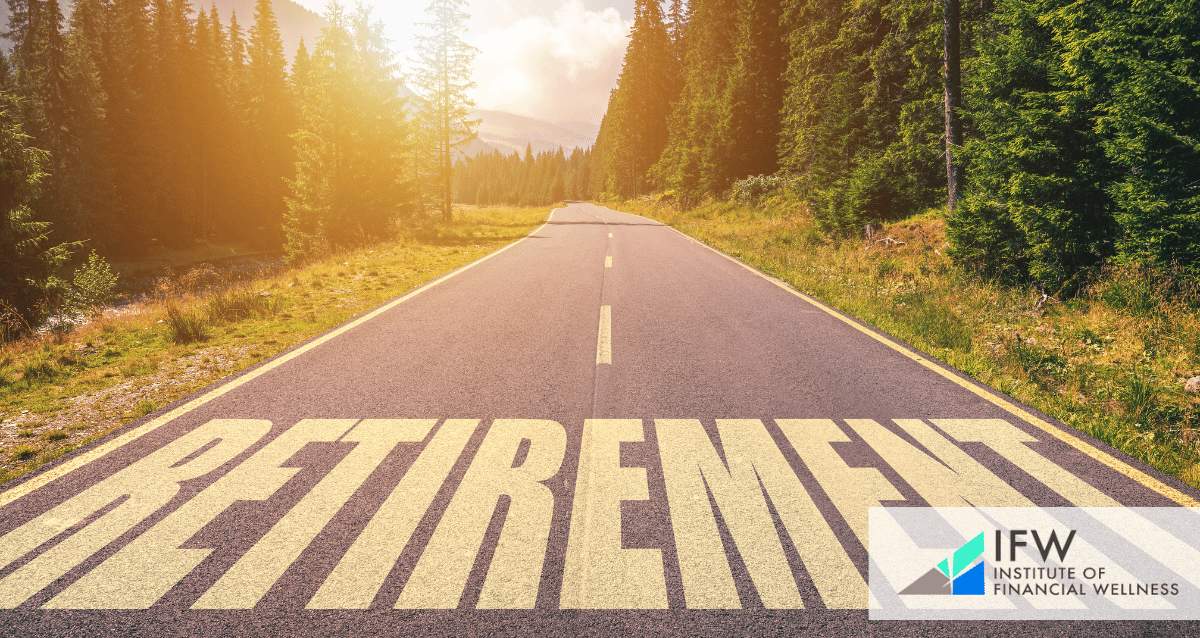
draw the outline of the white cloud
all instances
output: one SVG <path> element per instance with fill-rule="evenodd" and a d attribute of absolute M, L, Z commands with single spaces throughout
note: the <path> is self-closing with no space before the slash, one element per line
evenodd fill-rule
<path fill-rule="evenodd" d="M 480 50 L 474 62 L 475 100 L 480 108 L 508 111 L 523 115 L 561 121 L 574 120 L 598 123 L 606 108 L 609 94 L 619 73 L 632 24 L 611 7 L 597 11 L 587 10 L 581 0 L 558 0 L 560 4 L 550 17 L 529 14 L 533 4 L 546 9 L 546 0 L 534 2 L 515 0 L 511 2 L 486 2 L 492 16 L 478 16 L 493 25 L 509 22 L 503 27 L 480 28 L 480 21 L 475 23 L 468 41 Z M 510 22 L 500 16 L 526 15 Z"/>
<path fill-rule="evenodd" d="M 479 108 L 505 111 L 556 121 L 576 120 L 599 124 L 620 70 L 632 22 L 632 0 L 471 0 L 467 11 L 471 16 L 464 39 L 480 50 L 474 62 L 475 100 Z M 413 24 L 429 19 L 423 10 L 430 0 L 367 0 L 374 5 L 373 17 L 384 22 L 398 60 L 406 70 L 410 70 L 406 58 L 413 56 L 413 35 L 422 29 Z M 313 11 L 324 12 L 326 0 L 295 0 Z M 352 10 L 353 0 L 343 0 L 342 5 Z"/>

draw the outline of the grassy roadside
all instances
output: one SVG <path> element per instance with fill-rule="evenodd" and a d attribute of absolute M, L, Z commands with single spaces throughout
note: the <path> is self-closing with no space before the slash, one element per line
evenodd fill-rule
<path fill-rule="evenodd" d="M 1200 372 L 1200 286 L 1139 268 L 1109 271 L 1065 303 L 1034 290 L 998 287 L 956 268 L 945 254 L 944 220 L 934 211 L 882 228 L 869 246 L 864 239 L 837 239 L 823 235 L 804 205 L 780 197 L 760 205 L 713 203 L 682 213 L 661 200 L 645 199 L 617 205 L 621 210 L 657 219 L 738 258 L 851 315 L 872 324 L 991 386 L 1196 487 L 1200 487 L 1200 396 L 1184 391 L 1185 381 Z"/>
<path fill-rule="evenodd" d="M 366 310 L 525 236 L 544 221 L 551 208 L 461 207 L 453 223 L 439 225 L 403 238 L 331 256 L 272 276 L 228 285 L 212 269 L 192 271 L 175 280 L 161 282 L 155 300 L 111 310 L 66 336 L 45 335 L 0 346 L 0 483 L 6 482 L 188 394 L 314 336 Z"/>

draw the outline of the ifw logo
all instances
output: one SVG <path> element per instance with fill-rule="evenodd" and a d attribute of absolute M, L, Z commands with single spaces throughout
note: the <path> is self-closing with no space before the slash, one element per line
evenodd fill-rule
<path fill-rule="evenodd" d="M 933 568 L 898 593 L 902 595 L 984 595 L 985 591 L 984 575 L 985 563 L 980 558 L 985 548 L 983 531 L 980 534 L 956 550 L 949 559 L 944 559 Z"/>

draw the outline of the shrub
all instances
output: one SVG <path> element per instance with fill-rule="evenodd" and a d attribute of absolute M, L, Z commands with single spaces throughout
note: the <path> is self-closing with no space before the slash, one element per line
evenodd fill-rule
<path fill-rule="evenodd" d="M 116 300 L 115 288 L 118 278 L 112 271 L 110 265 L 93 250 L 87 261 L 75 271 L 71 285 L 65 297 L 62 310 L 64 314 L 71 316 L 87 312 L 94 313 Z"/>

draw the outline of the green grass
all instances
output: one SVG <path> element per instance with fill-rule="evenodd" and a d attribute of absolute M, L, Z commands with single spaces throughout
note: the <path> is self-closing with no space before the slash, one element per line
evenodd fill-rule
<path fill-rule="evenodd" d="M 456 220 L 411 230 L 405 236 L 356 250 L 341 252 L 263 279 L 236 283 L 224 282 L 210 269 L 195 269 L 176 280 L 163 282 L 156 300 L 111 313 L 58 339 L 52 335 L 0 345 L 0 419 L 11 419 L 30 411 L 20 428 L 37 437 L 30 422 L 52 423 L 58 412 L 70 409 L 71 399 L 128 383 L 130 393 L 141 388 L 143 398 L 135 406 L 115 401 L 98 405 L 99 414 L 84 423 L 55 423 L 52 431 L 66 430 L 84 435 L 81 440 L 39 438 L 42 448 L 16 442 L 0 454 L 0 484 L 14 478 L 155 409 L 314 336 L 366 310 L 525 236 L 544 221 L 551 208 L 464 207 L 456 211 Z M 26 445 L 20 458 L 13 455 L 18 445 Z M 216 293 L 199 292 L 215 284 Z"/>
<path fill-rule="evenodd" d="M 944 218 L 935 210 L 885 227 L 875 238 L 890 237 L 903 244 L 866 246 L 865 238 L 837 238 L 822 233 L 803 203 L 777 198 L 757 207 L 716 201 L 686 212 L 675 210 L 662 199 L 647 198 L 617 206 L 621 209 L 663 221 L 933 355 L 977 379 L 1194 486 L 1200 487 L 1200 397 L 1183 391 L 1184 381 L 1200 372 L 1200 284 L 1184 277 L 1135 265 L 1103 272 L 1095 281 L 1084 282 L 1072 299 L 1044 298 L 1039 290 L 996 286 L 957 268 L 945 254 Z"/>
<path fill-rule="evenodd" d="M 18 461 L 26 461 L 34 458 L 40 451 L 40 449 L 29 444 L 22 443 L 13 448 L 10 453 L 11 458 Z"/>

